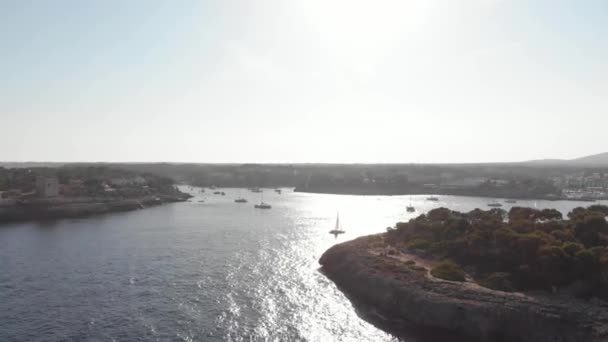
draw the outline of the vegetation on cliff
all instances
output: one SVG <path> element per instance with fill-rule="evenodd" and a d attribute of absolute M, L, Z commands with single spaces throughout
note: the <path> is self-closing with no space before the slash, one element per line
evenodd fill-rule
<path fill-rule="evenodd" d="M 519 290 L 533 290 L 564 291 L 579 296 L 593 296 L 608 299 L 608 237 L 607 206 L 596 205 L 586 208 L 575 208 L 565 220 L 559 211 L 551 209 L 539 210 L 531 208 L 514 207 L 508 212 L 498 208 L 487 211 L 477 209 L 465 214 L 444 208 L 435 209 L 406 223 L 398 223 L 395 228 L 387 233 L 387 241 L 394 246 L 418 250 L 440 259 L 449 259 L 468 271 L 480 285 L 504 291 Z M 459 280 L 458 266 L 447 263 L 432 271 L 433 275 L 450 280 Z"/>
<path fill-rule="evenodd" d="M 440 278 L 445 280 L 456 281 L 461 281 L 459 282 L 465 281 L 465 273 L 459 266 L 452 262 L 448 261 L 445 261 L 435 266 L 431 271 L 431 275 L 435 277 Z"/>

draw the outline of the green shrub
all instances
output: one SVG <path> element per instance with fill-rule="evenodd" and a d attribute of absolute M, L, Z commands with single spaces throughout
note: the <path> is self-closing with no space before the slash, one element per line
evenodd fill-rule
<path fill-rule="evenodd" d="M 385 243 L 383 238 L 382 237 L 377 235 L 377 236 L 370 236 L 366 242 L 368 247 L 371 248 L 375 248 L 384 247 Z"/>
<path fill-rule="evenodd" d="M 436 254 L 440 256 L 453 258 L 457 259 L 463 255 L 467 250 L 468 245 L 467 241 L 461 238 L 454 240 L 446 240 L 434 243 L 430 245 L 429 250 Z"/>
<path fill-rule="evenodd" d="M 571 230 L 552 230 L 550 234 L 555 238 L 558 240 L 563 241 L 569 241 L 574 240 L 574 232 Z"/>
<path fill-rule="evenodd" d="M 587 210 L 600 213 L 606 216 L 608 216 L 608 206 L 604 205 L 592 205 L 588 207 Z"/>
<path fill-rule="evenodd" d="M 585 249 L 583 245 L 579 243 L 571 242 L 566 242 L 561 247 L 568 255 L 573 256 L 578 252 Z"/>
<path fill-rule="evenodd" d="M 554 209 L 543 209 L 540 214 L 542 214 L 539 216 L 543 219 L 550 220 L 559 220 L 563 219 L 563 215 L 558 210 Z"/>
<path fill-rule="evenodd" d="M 575 256 L 581 271 L 592 271 L 595 265 L 599 264 L 599 259 L 590 249 L 584 249 L 577 252 Z"/>
<path fill-rule="evenodd" d="M 504 272 L 496 272 L 488 275 L 482 279 L 478 282 L 481 286 L 492 289 L 502 291 L 510 292 L 514 291 L 511 280 L 511 274 Z"/>
<path fill-rule="evenodd" d="M 406 247 L 412 249 L 418 249 L 425 250 L 429 248 L 430 244 L 428 240 L 420 238 L 416 238 L 412 240 L 411 240 L 406 243 Z"/>
<path fill-rule="evenodd" d="M 399 230 L 404 230 L 408 228 L 408 223 L 406 222 L 398 222 L 395 226 L 396 229 Z"/>
<path fill-rule="evenodd" d="M 465 272 L 457 265 L 452 262 L 448 261 L 444 261 L 435 266 L 431 271 L 431 273 L 434 277 L 446 280 L 463 282 L 465 279 Z"/>

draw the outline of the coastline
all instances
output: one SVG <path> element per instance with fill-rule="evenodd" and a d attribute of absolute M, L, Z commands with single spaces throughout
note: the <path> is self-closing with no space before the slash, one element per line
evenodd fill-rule
<path fill-rule="evenodd" d="M 411 191 L 395 189 L 373 188 L 360 187 L 354 188 L 333 187 L 329 188 L 308 188 L 296 187 L 293 192 L 320 194 L 351 195 L 374 196 L 396 196 L 419 195 L 451 196 L 479 197 L 492 199 L 499 198 L 519 200 L 536 200 L 559 201 L 565 200 L 569 201 L 590 202 L 594 202 L 597 200 L 606 200 L 602 198 L 597 199 L 583 198 L 570 198 L 562 196 L 557 197 L 547 196 L 534 196 L 530 195 L 512 196 L 507 196 L 498 193 L 494 194 L 475 193 L 463 191 L 452 192 L 420 191 Z"/>
<path fill-rule="evenodd" d="M 462 283 L 436 279 L 429 274 L 428 269 L 432 261 L 416 259 L 416 264 L 425 268 L 416 270 L 406 266 L 400 259 L 416 257 L 406 252 L 391 256 L 384 253 L 383 233 L 364 237 L 336 245 L 327 250 L 319 260 L 324 274 L 330 279 L 354 302 L 359 302 L 372 308 L 383 320 L 397 322 L 397 326 L 413 326 L 423 329 L 437 329 L 454 333 L 454 337 L 460 337 L 465 340 L 490 341 L 558 341 L 562 342 L 587 341 L 604 341 L 608 339 L 608 303 L 598 300 L 581 300 L 566 296 L 541 293 L 511 293 L 487 289 L 471 282 Z"/>
<path fill-rule="evenodd" d="M 129 199 L 115 198 L 84 197 L 80 198 L 60 199 L 43 199 L 24 201 L 14 205 L 0 207 L 0 224 L 7 223 L 57 219 L 85 217 L 90 216 L 115 212 L 122 212 L 138 210 L 169 203 L 188 201 L 189 196 L 185 195 L 157 195 Z"/>

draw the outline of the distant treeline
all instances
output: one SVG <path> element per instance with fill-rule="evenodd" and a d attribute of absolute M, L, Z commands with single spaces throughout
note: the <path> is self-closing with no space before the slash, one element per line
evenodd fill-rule
<path fill-rule="evenodd" d="M 188 164 L 166 163 L 121 163 L 119 164 L 78 164 L 85 167 L 96 166 L 103 166 L 142 173 L 149 173 L 171 178 L 177 182 L 201 186 L 236 187 L 295 187 L 298 191 L 315 192 L 363 194 L 446 194 L 497 197 L 530 198 L 555 198 L 561 195 L 561 188 L 555 186 L 554 178 L 580 172 L 591 174 L 595 172 L 608 173 L 608 168 L 588 168 L 557 166 L 540 166 L 533 164 L 363 164 Z"/>
<path fill-rule="evenodd" d="M 0 167 L 0 191 L 5 191 L 17 189 L 25 193 L 35 191 L 37 177 L 56 177 L 60 185 L 70 185 L 73 191 L 78 186 L 78 195 L 99 196 L 113 196 L 134 197 L 149 194 L 181 194 L 175 188 L 173 178 L 152 173 L 133 170 L 127 170 L 103 165 L 88 166 L 66 165 L 67 166 L 51 167 L 11 168 Z M 135 184 L 129 181 L 135 178 L 142 179 Z M 113 192 L 108 192 L 107 185 L 112 185 Z M 117 180 L 124 181 L 124 184 L 116 184 Z"/>

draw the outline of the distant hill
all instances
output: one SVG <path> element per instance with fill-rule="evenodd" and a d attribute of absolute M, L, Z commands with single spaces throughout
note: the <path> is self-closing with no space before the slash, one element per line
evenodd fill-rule
<path fill-rule="evenodd" d="M 60 167 L 66 164 L 67 163 L 51 162 L 0 162 L 0 167 L 9 168 L 29 168 L 50 167 Z"/>
<path fill-rule="evenodd" d="M 568 160 L 564 159 L 546 159 L 527 161 L 523 164 L 528 164 L 542 166 L 593 166 L 608 167 L 608 152 L 602 153 Z"/>
<path fill-rule="evenodd" d="M 534 160 L 522 162 L 525 164 L 540 165 L 538 166 L 549 165 L 557 165 L 557 166 L 566 164 L 570 161 L 562 159 L 561 159 L 542 159 L 538 160 Z"/>
<path fill-rule="evenodd" d="M 595 165 L 608 166 L 608 152 L 597 154 L 571 160 L 571 162 L 578 164 L 591 165 Z"/>

